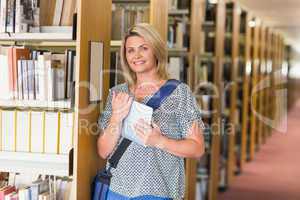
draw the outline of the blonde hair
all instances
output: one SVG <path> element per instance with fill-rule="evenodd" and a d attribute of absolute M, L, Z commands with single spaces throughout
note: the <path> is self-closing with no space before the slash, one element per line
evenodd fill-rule
<path fill-rule="evenodd" d="M 131 70 L 126 58 L 126 42 L 129 37 L 135 36 L 139 36 L 143 38 L 150 45 L 153 50 L 155 59 L 156 59 L 157 69 L 158 76 L 162 79 L 168 79 L 169 77 L 167 71 L 167 47 L 165 43 L 162 39 L 159 34 L 155 29 L 154 27 L 147 23 L 140 23 L 131 27 L 123 38 L 120 52 L 122 68 L 125 80 L 129 85 L 136 83 L 136 74 Z"/>

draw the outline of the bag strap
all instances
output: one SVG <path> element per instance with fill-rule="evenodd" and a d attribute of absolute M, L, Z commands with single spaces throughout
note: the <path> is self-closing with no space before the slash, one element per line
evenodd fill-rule
<path fill-rule="evenodd" d="M 158 109 L 161 104 L 177 87 L 181 82 L 175 79 L 169 79 L 151 98 L 146 104 L 147 105 L 153 108 L 153 110 L 154 110 Z M 108 161 L 110 165 L 110 167 L 116 168 L 118 164 L 119 161 L 126 150 L 131 143 L 132 141 L 126 138 L 124 138 L 118 146 L 116 150 L 112 156 Z"/>

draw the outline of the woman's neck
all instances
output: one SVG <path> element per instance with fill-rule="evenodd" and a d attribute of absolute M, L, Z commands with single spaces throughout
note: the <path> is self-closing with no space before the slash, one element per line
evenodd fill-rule
<path fill-rule="evenodd" d="M 159 75 L 155 73 L 156 74 L 137 74 L 136 84 L 134 85 L 139 86 L 141 86 L 147 84 L 145 85 L 152 84 L 159 84 L 162 80 L 159 76 Z"/>

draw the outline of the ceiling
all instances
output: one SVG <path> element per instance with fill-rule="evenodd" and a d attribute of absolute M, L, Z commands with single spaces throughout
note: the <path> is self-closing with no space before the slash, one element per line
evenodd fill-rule
<path fill-rule="evenodd" d="M 287 44 L 291 44 L 296 51 L 300 52 L 300 0 L 238 0 L 242 6 L 259 18 L 263 21 L 263 23 L 271 27 L 272 27 L 283 35 Z"/>

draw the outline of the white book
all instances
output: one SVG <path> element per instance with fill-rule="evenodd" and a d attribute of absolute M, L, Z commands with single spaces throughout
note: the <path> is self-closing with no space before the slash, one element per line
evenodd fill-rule
<path fill-rule="evenodd" d="M 59 26 L 60 25 L 61 15 L 62 17 L 63 4 L 63 0 L 56 0 L 55 9 L 54 15 L 53 18 L 53 24 L 51 25 L 55 26 Z"/>
<path fill-rule="evenodd" d="M 153 112 L 153 108 L 150 107 L 144 104 L 140 103 L 136 101 L 133 101 L 128 116 L 125 118 L 123 123 L 121 132 L 122 136 L 130 140 L 139 144 L 143 145 L 143 143 L 140 139 L 136 134 L 136 132 L 134 128 L 134 126 L 138 121 L 140 119 L 145 119 L 143 120 L 150 124 L 151 122 Z"/>
<path fill-rule="evenodd" d="M 39 65 L 38 66 L 38 61 L 36 60 L 34 60 L 35 71 L 34 76 L 34 87 L 35 99 L 37 100 L 41 100 L 40 97 L 41 96 L 39 86 L 39 73 L 40 73 L 38 69 Z"/>
<path fill-rule="evenodd" d="M 2 137 L 2 141 L 1 139 L 2 145 L 2 151 L 15 151 L 15 111 L 9 111 L 3 110 L 2 113 L 2 123 L 1 121 L 2 127 L 2 131 L 1 129 Z"/>
<path fill-rule="evenodd" d="M 28 96 L 30 100 L 34 100 L 35 99 L 34 86 L 34 79 L 35 73 L 34 64 L 34 60 L 27 60 L 28 80 L 27 78 L 28 82 Z"/>
<path fill-rule="evenodd" d="M 28 79 L 28 69 L 27 60 L 21 60 L 22 70 L 22 74 L 23 90 L 23 96 L 24 100 L 28 100 L 29 98 L 29 86 L 28 82 L 29 84 Z"/>
<path fill-rule="evenodd" d="M 38 66 L 36 69 L 36 70 L 39 75 L 38 77 L 39 93 L 37 97 L 37 100 L 46 101 L 48 98 L 48 69 L 50 65 L 51 67 L 51 53 L 45 53 L 42 55 L 38 55 Z"/>
<path fill-rule="evenodd" d="M 73 128 L 74 124 L 73 119 L 74 113 L 61 113 L 60 118 L 60 145 L 59 143 L 60 149 L 60 154 L 69 154 L 70 149 L 73 147 L 73 140 L 72 142 L 73 136 Z"/>
<path fill-rule="evenodd" d="M 57 154 L 58 140 L 58 113 L 52 112 L 46 112 L 45 121 L 45 153 L 50 153 Z"/>
<path fill-rule="evenodd" d="M 52 71 L 54 78 L 54 82 L 53 86 L 54 92 L 54 100 L 61 100 L 65 99 L 65 77 L 65 70 L 62 68 L 53 68 Z"/>
<path fill-rule="evenodd" d="M 1 55 L 1 46 L 0 48 L 0 67 L 1 71 L 0 82 L 0 86 L 1 92 L 0 99 L 2 99 L 7 100 L 12 99 L 12 95 L 9 89 L 9 75 L 8 60 L 8 56 L 6 55 Z"/>
<path fill-rule="evenodd" d="M 30 150 L 30 142 L 29 123 L 29 112 L 27 111 L 18 111 L 17 113 L 17 117 L 16 124 L 17 122 L 16 143 L 16 151 L 21 152 L 29 152 Z"/>
<path fill-rule="evenodd" d="M 18 71 L 18 79 L 17 77 L 18 81 L 17 79 L 18 85 L 18 98 L 19 100 L 23 100 L 24 96 L 23 95 L 23 76 L 22 61 L 20 60 L 19 59 L 17 63 L 18 67 L 17 65 Z"/>
<path fill-rule="evenodd" d="M 180 80 L 181 63 L 180 59 L 182 58 L 176 57 L 170 57 L 169 61 L 168 70 L 170 77 L 170 78 Z"/>
<path fill-rule="evenodd" d="M 7 15 L 6 17 L 7 2 L 6 0 L 2 0 L 1 2 L 0 0 L 0 33 L 4 33 L 6 30 L 6 19 Z"/>
<path fill-rule="evenodd" d="M 36 153 L 43 153 L 43 113 L 41 112 L 31 112 L 31 152 Z"/>

